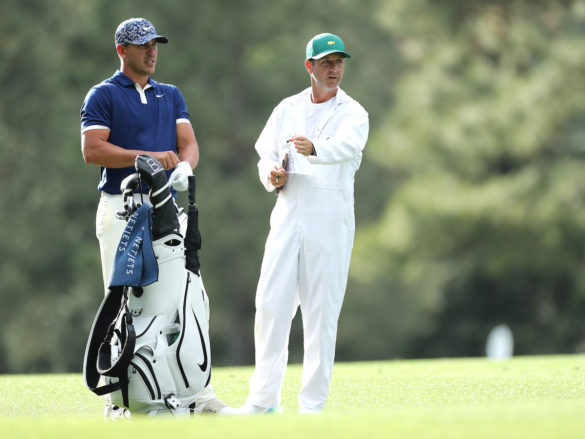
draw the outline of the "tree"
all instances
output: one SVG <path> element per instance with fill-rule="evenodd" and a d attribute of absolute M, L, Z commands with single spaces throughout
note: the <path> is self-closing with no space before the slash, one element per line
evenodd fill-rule
<path fill-rule="evenodd" d="M 5 88 L 0 103 L 0 178 L 6 190 L 0 192 L 1 220 L 5 233 L 0 236 L 0 293 L 4 304 L 0 309 L 0 372 L 80 371 L 88 331 L 102 296 L 99 257 L 94 225 L 99 167 L 84 165 L 80 151 L 79 108 L 89 88 L 112 74 L 119 64 L 114 48 L 113 34 L 117 23 L 136 14 L 150 18 L 160 32 L 170 37 L 170 44 L 160 47 L 155 80 L 177 84 L 185 96 L 201 149 L 201 163 L 196 170 L 203 246 L 201 254 L 203 275 L 212 304 L 211 333 L 215 365 L 253 362 L 253 299 L 274 196 L 263 191 L 258 181 L 254 143 L 271 110 L 281 99 L 309 85 L 303 65 L 305 44 L 311 36 L 326 29 L 348 35 L 345 40 L 354 42 L 356 49 L 381 47 L 380 43 L 367 44 L 359 27 L 370 28 L 373 36 L 379 35 L 379 27 L 370 25 L 375 1 L 345 1 L 336 10 L 306 1 L 271 2 L 266 0 L 207 2 L 175 1 L 173 7 L 130 0 L 125 2 L 56 0 L 52 2 L 6 0 L 0 24 L 3 32 L 0 73 Z M 365 65 L 362 70 L 368 79 L 377 77 L 376 65 Z M 386 104 L 379 93 L 372 99 L 380 107 Z M 357 77 L 347 81 L 349 87 L 361 84 Z M 353 21 L 338 20 L 352 13 Z M 367 85 L 357 89 L 370 93 Z"/>
<path fill-rule="evenodd" d="M 374 143 L 376 160 L 390 172 L 395 190 L 379 223 L 359 233 L 353 275 L 362 288 L 383 291 L 387 311 L 402 311 L 388 326 L 390 350 L 398 355 L 417 356 L 482 355 L 486 335 L 495 324 L 506 321 L 516 334 L 517 353 L 573 352 L 581 348 L 585 331 L 581 316 L 585 310 L 585 294 L 583 280 L 584 189 L 582 136 L 584 91 L 581 79 L 585 64 L 582 48 L 585 12 L 579 2 L 530 2 L 526 1 L 452 2 L 405 1 L 388 4 L 383 19 L 412 68 L 398 82 L 396 101 Z M 379 263 L 368 266 L 367 261 L 375 257 Z"/>

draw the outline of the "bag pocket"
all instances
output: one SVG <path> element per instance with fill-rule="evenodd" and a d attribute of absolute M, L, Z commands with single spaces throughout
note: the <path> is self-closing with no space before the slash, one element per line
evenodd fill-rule
<path fill-rule="evenodd" d="M 147 346 L 142 346 L 133 356 L 128 367 L 128 392 L 130 396 L 130 409 L 134 411 L 147 411 L 160 404 L 164 404 L 160 385 L 153 367 L 153 356 L 151 348 Z M 122 405 L 121 392 L 112 393 L 112 402 L 117 405 Z"/>

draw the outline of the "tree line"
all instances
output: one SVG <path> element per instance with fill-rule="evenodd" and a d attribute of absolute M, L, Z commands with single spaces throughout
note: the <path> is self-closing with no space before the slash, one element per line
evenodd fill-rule
<path fill-rule="evenodd" d="M 79 109 L 88 88 L 111 75 L 119 65 L 112 38 L 117 24 L 130 16 L 146 16 L 171 43 L 160 47 L 155 80 L 176 84 L 184 94 L 200 147 L 201 159 L 197 169 L 203 279 L 210 297 L 212 347 L 215 365 L 253 364 L 254 295 L 274 196 L 263 191 L 257 177 L 254 143 L 273 107 L 283 98 L 309 86 L 303 64 L 306 41 L 324 30 L 342 36 L 350 54 L 342 87 L 369 111 L 371 127 L 362 165 L 356 176 L 356 237 L 347 292 L 339 327 L 337 359 L 343 361 L 377 359 L 483 355 L 486 335 L 495 324 L 507 323 L 514 333 L 517 354 L 582 352 L 585 347 L 585 280 L 583 274 L 585 222 L 584 132 L 585 7 L 578 1 L 345 0 L 322 6 L 306 0 L 197 2 L 177 0 L 170 5 L 146 4 L 131 0 L 115 5 L 105 0 L 81 3 L 71 0 L 47 2 L 6 0 L 1 7 L 0 77 L 4 86 L 0 106 L 0 217 L 4 232 L 0 236 L 0 373 L 80 371 L 87 334 L 103 293 L 95 228 L 99 168 L 84 164 L 80 153 Z M 297 316 L 291 336 L 291 360 L 301 360 L 301 323 Z"/>

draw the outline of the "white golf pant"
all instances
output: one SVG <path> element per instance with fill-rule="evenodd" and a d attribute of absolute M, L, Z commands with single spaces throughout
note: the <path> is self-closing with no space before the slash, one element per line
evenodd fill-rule
<path fill-rule="evenodd" d="M 98 206 L 96 217 L 96 235 L 99 242 L 104 288 L 104 293 L 107 293 L 109 283 L 112 273 L 115 256 L 119 241 L 126 225 L 126 221 L 116 218 L 116 213 L 124 209 L 123 195 L 113 195 L 102 192 Z M 210 384 L 199 393 L 196 402 L 198 405 L 216 397 L 213 387 Z M 181 233 L 185 236 L 187 221 L 187 216 L 184 214 L 179 218 L 181 227 Z M 204 290 L 204 301 L 208 320 L 209 322 L 209 298 Z M 142 202 L 140 199 L 140 194 L 134 194 L 134 197 L 137 202 Z M 143 195 L 144 201 L 149 202 L 148 195 Z"/>
<path fill-rule="evenodd" d="M 123 195 L 112 195 L 102 192 L 99 203 L 96 216 L 96 235 L 99 242 L 104 286 L 104 291 L 107 292 L 109 283 L 112 273 L 116 251 L 122 234 L 126 226 L 126 222 L 117 218 L 116 213 L 124 209 Z M 181 233 L 185 236 L 187 224 L 187 217 L 184 213 L 180 218 Z M 134 194 L 135 201 L 141 203 L 140 194 Z M 144 201 L 149 203 L 148 195 L 144 195 Z"/>
<path fill-rule="evenodd" d="M 301 410 L 318 411 L 322 409 L 328 396 L 334 360 L 337 325 L 345 291 L 354 234 L 353 205 L 346 198 L 354 194 L 316 188 L 303 188 L 291 180 L 287 191 L 282 191 L 271 216 L 271 230 L 267 240 L 256 297 L 255 340 L 255 369 L 250 381 L 250 390 L 247 403 L 267 408 L 281 406 L 281 389 L 288 358 L 288 347 L 291 322 L 299 305 L 301 310 L 304 336 L 304 352 L 301 388 L 297 399 Z"/>

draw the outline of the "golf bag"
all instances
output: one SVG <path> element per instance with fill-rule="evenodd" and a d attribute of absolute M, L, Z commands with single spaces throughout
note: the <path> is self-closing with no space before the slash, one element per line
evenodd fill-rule
<path fill-rule="evenodd" d="M 125 407 L 132 411 L 153 414 L 164 412 L 187 413 L 194 410 L 196 396 L 209 382 L 211 375 L 211 362 L 208 329 L 208 312 L 204 304 L 205 291 L 201 280 L 198 254 L 201 244 L 195 200 L 195 176 L 189 177 L 189 201 L 186 237 L 181 236 L 177 208 L 172 198 L 164 170 L 158 161 L 148 155 L 139 155 L 135 163 L 137 172 L 124 180 L 121 188 L 124 195 L 124 210 L 117 215 L 127 220 L 127 224 L 119 245 L 118 252 L 126 251 L 118 261 L 118 254 L 109 290 L 96 314 L 87 344 L 84 361 L 84 377 L 87 387 L 98 395 L 111 394 L 112 404 Z M 146 203 L 137 204 L 133 193 L 144 185 L 149 187 L 149 198 L 153 208 Z M 141 226 L 142 235 L 131 235 Z"/>

